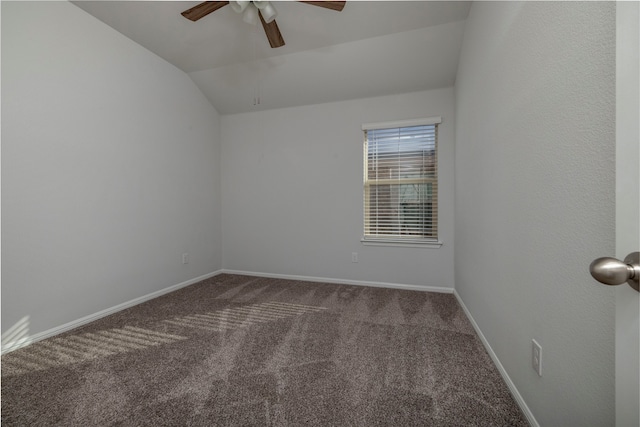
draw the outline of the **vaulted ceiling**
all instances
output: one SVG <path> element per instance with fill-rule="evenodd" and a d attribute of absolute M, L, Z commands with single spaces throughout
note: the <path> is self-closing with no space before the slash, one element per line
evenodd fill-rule
<path fill-rule="evenodd" d="M 276 49 L 270 48 L 262 27 L 249 25 L 228 5 L 194 23 L 179 14 L 200 2 L 181 1 L 75 1 L 74 4 L 187 73 L 219 112 L 225 114 L 319 103 L 446 87 L 454 84 L 465 21 L 471 2 L 461 1 L 436 2 L 428 1 L 352 1 L 339 12 L 293 1 L 272 1 L 278 11 L 277 22 L 286 45 Z"/>

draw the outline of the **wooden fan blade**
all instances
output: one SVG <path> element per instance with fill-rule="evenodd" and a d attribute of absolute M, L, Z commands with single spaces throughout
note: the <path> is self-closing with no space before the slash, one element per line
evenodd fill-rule
<path fill-rule="evenodd" d="M 275 48 L 280 47 L 285 45 L 285 43 L 277 24 L 275 20 L 269 23 L 266 23 L 260 12 L 259 16 L 266 35 L 269 41 L 271 48 Z"/>
<path fill-rule="evenodd" d="M 181 15 L 190 20 L 195 22 L 213 12 L 230 3 L 227 1 L 206 1 L 195 6 L 189 9 L 182 12 Z"/>
<path fill-rule="evenodd" d="M 346 3 L 346 1 L 300 1 L 300 2 L 309 4 L 329 9 L 337 11 L 342 11 Z"/>

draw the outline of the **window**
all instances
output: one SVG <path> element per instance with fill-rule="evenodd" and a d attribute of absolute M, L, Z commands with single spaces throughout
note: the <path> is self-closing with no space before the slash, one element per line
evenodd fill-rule
<path fill-rule="evenodd" d="M 437 132 L 441 117 L 436 118 L 397 122 L 366 124 L 362 127 L 365 135 L 364 148 L 364 234 L 363 243 L 394 244 L 442 244 L 438 240 Z"/>

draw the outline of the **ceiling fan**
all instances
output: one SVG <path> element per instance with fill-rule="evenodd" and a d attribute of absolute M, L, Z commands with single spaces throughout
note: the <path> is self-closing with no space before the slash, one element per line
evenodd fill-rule
<path fill-rule="evenodd" d="M 206 1 L 182 12 L 181 15 L 190 20 L 195 22 L 213 12 L 229 4 L 238 13 L 242 13 L 244 21 L 249 23 L 256 24 L 259 19 L 263 27 L 268 40 L 272 49 L 286 45 L 275 20 L 277 14 L 272 4 L 266 0 L 241 1 L 235 0 L 231 1 Z M 299 1 L 305 3 L 333 10 L 340 11 L 344 8 L 346 1 Z"/>

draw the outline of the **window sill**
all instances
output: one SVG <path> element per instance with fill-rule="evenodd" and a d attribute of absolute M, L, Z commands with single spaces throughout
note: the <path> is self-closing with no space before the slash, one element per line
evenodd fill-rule
<path fill-rule="evenodd" d="M 443 244 L 443 242 L 438 240 L 419 240 L 387 239 L 361 238 L 361 243 L 366 246 L 378 246 L 401 247 L 411 247 L 434 248 L 440 248 Z"/>

